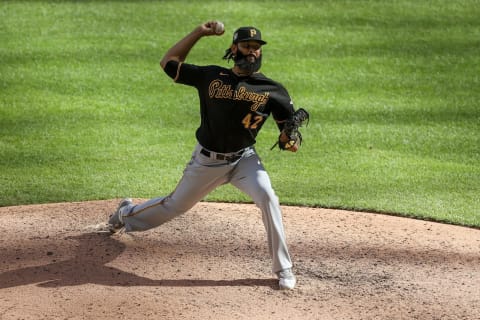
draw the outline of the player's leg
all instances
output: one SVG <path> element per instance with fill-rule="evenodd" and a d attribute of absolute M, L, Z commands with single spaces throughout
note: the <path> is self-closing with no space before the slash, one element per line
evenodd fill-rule
<path fill-rule="evenodd" d="M 292 268 L 292 263 L 287 246 L 279 201 L 271 185 L 271 181 L 258 156 L 254 153 L 248 157 L 241 160 L 235 169 L 231 182 L 235 186 L 250 196 L 261 211 L 264 225 L 266 230 L 270 254 L 273 260 L 272 272 L 277 273 L 283 270 Z"/>
<path fill-rule="evenodd" d="M 198 146 L 193 153 L 191 161 L 187 164 L 182 177 L 174 191 L 169 196 L 155 198 L 138 205 L 131 204 L 121 209 L 120 215 L 126 231 L 144 231 L 158 226 L 189 210 L 215 188 L 227 182 L 227 173 L 230 169 L 225 166 L 215 166 L 199 152 Z"/>

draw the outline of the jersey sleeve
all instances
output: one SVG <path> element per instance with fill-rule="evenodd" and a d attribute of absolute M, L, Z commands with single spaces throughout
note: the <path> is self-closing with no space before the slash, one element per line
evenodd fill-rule
<path fill-rule="evenodd" d="M 280 84 L 276 84 L 278 85 L 278 90 L 272 96 L 272 115 L 277 124 L 278 128 L 282 130 L 286 120 L 292 117 L 294 113 L 294 105 L 292 100 L 286 89 Z"/>
<path fill-rule="evenodd" d="M 164 69 L 165 73 L 170 77 L 177 83 L 196 87 L 202 81 L 202 77 L 203 73 L 201 67 L 194 65 L 176 61 L 172 60 L 166 64 Z"/>

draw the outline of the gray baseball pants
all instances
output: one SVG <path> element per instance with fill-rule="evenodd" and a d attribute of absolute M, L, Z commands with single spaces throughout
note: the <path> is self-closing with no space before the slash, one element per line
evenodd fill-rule
<path fill-rule="evenodd" d="M 147 230 L 158 226 L 186 212 L 216 188 L 226 183 L 230 183 L 251 197 L 262 213 L 262 219 L 266 230 L 269 250 L 273 263 L 272 269 L 274 273 L 292 267 L 292 263 L 287 247 L 279 201 L 271 185 L 270 179 L 253 147 L 245 149 L 240 159 L 233 162 L 217 159 L 217 154 L 211 153 L 209 157 L 202 153 L 202 146 L 197 144 L 191 158 L 184 171 L 183 175 L 176 188 L 170 195 L 149 200 L 141 204 L 124 207 L 120 213 L 126 232 Z"/>

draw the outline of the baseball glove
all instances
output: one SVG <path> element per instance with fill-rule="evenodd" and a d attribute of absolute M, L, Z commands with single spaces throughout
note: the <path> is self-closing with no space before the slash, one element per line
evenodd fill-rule
<path fill-rule="evenodd" d="M 304 123 L 308 124 L 309 118 L 309 114 L 304 108 L 300 108 L 294 112 L 292 117 L 286 121 L 282 131 L 279 136 L 278 141 L 272 146 L 271 151 L 277 144 L 281 150 L 286 150 L 291 148 L 296 145 L 300 146 L 303 140 L 299 129 Z"/>

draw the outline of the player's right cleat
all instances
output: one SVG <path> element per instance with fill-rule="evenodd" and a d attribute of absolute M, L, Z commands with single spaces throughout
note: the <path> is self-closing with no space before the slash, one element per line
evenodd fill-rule
<path fill-rule="evenodd" d="M 291 290 L 295 287 L 296 283 L 296 279 L 292 271 L 292 269 L 288 268 L 290 269 L 285 269 L 276 273 L 277 276 L 279 280 L 279 286 L 280 290 Z"/>
<path fill-rule="evenodd" d="M 115 233 L 119 231 L 124 227 L 124 223 L 122 220 L 121 211 L 124 207 L 133 204 L 132 199 L 128 198 L 126 198 L 122 200 L 118 206 L 116 211 L 111 215 L 108 221 L 108 227 L 111 233 Z"/>

